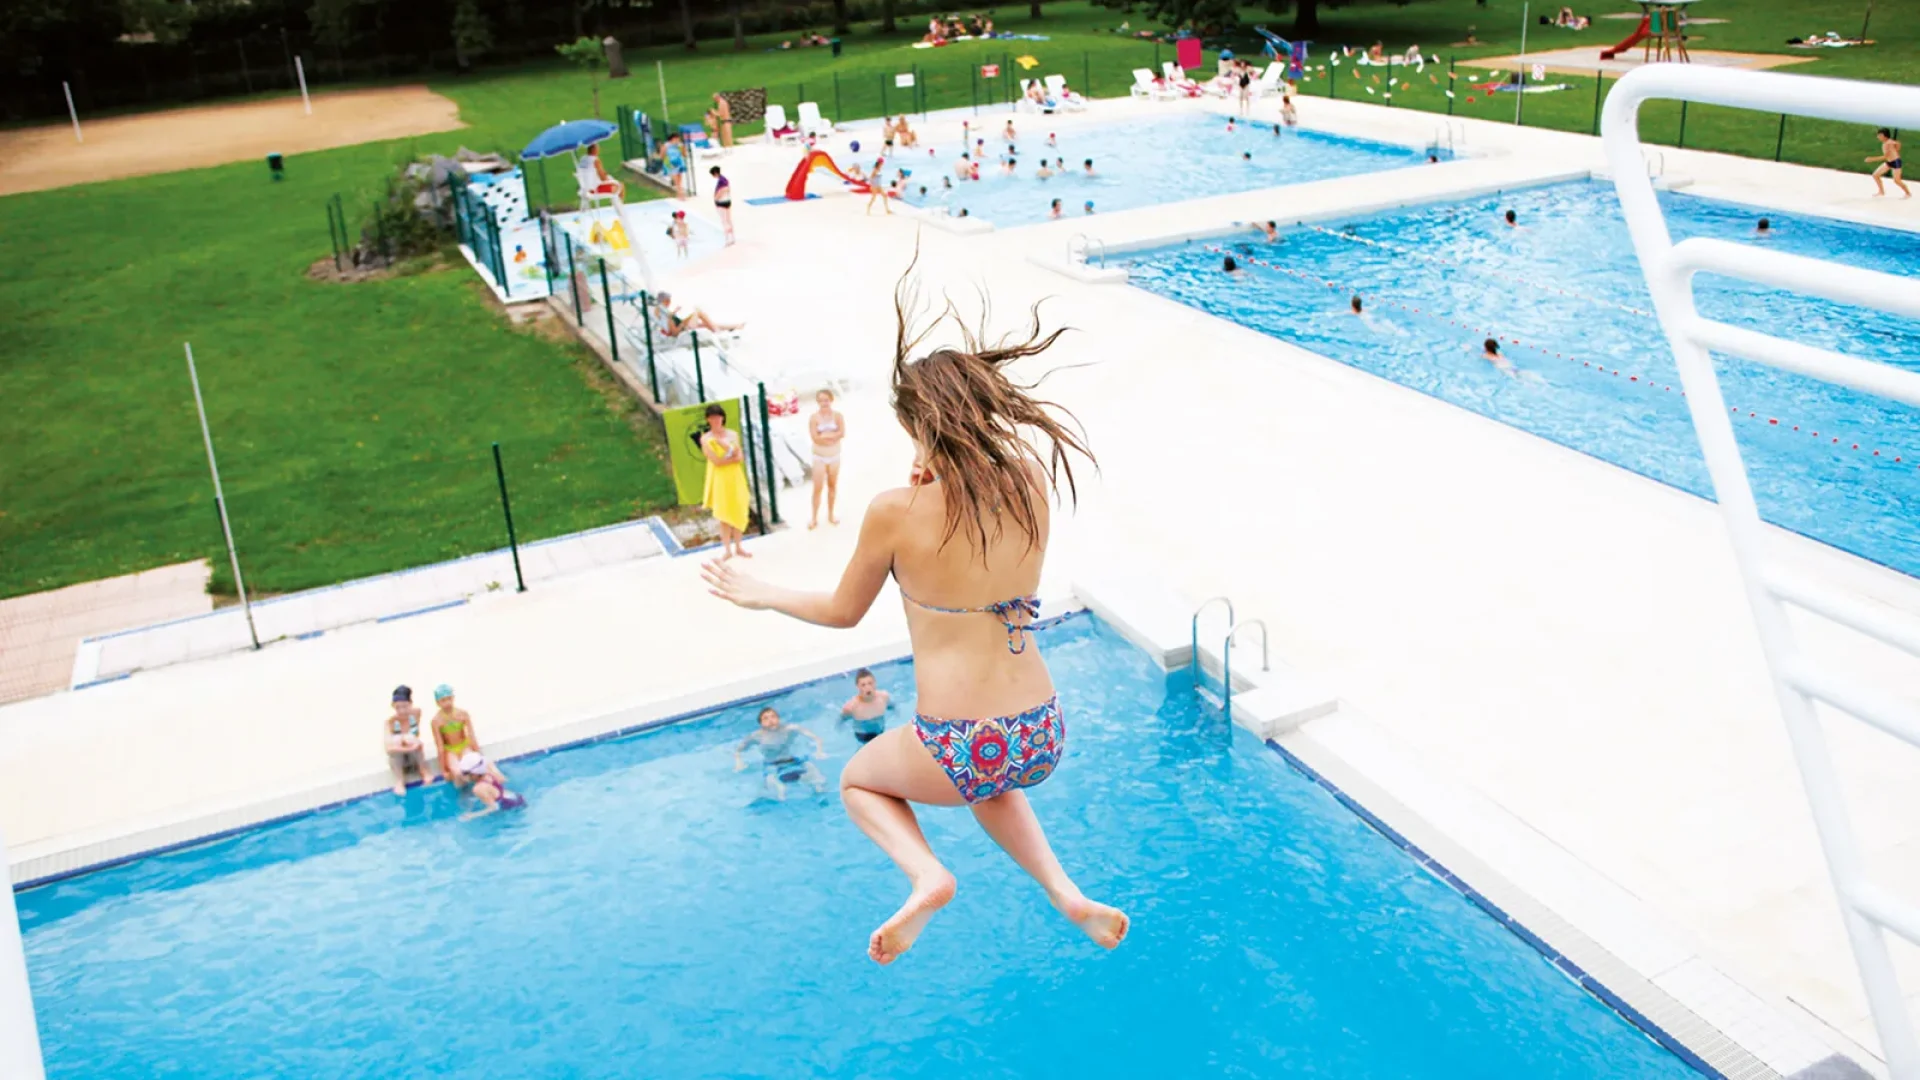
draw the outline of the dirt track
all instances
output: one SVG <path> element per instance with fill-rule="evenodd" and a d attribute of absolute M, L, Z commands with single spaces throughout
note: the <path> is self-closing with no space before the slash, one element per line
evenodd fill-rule
<path fill-rule="evenodd" d="M 70 124 L 0 132 L 0 195 L 55 188 L 86 182 L 175 171 L 250 159 L 263 159 L 269 151 L 290 154 L 461 128 L 455 103 L 418 85 L 314 95 L 312 116 L 305 115 L 298 95 L 266 101 L 120 116 L 90 122 L 82 116 L 83 143 L 76 143 Z"/>

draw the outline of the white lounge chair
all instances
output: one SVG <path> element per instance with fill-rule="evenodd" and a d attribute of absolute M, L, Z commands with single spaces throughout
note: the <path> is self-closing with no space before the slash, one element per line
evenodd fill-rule
<path fill-rule="evenodd" d="M 1158 84 L 1150 68 L 1133 69 L 1134 82 L 1130 88 L 1130 95 L 1134 97 L 1143 97 L 1155 100 L 1163 100 L 1173 96 L 1170 91 Z"/>
<path fill-rule="evenodd" d="M 1045 95 L 1046 89 L 1041 80 L 1024 78 L 1019 81 L 1019 97 L 1015 104 L 1016 111 L 1031 113 L 1052 113 L 1053 105 L 1047 101 L 1036 101 L 1032 95 L 1036 87 Z"/>
<path fill-rule="evenodd" d="M 819 137 L 831 135 L 835 129 L 831 121 L 821 116 L 817 102 L 800 102 L 797 108 L 798 125 L 802 133 L 810 137 Z"/>
<path fill-rule="evenodd" d="M 1286 63 L 1282 61 L 1276 61 L 1265 68 L 1251 88 L 1255 99 L 1276 93 L 1283 92 Z"/>
<path fill-rule="evenodd" d="M 1172 96 L 1195 96 L 1211 89 L 1212 83 L 1203 85 L 1188 77 L 1185 70 L 1172 61 L 1163 61 L 1162 68 L 1166 87 Z"/>
<path fill-rule="evenodd" d="M 601 180 L 592 156 L 582 155 L 576 163 L 576 177 L 579 205 L 582 210 L 610 207 L 617 211 L 621 205 L 620 196 L 624 188 L 616 179 Z"/>
<path fill-rule="evenodd" d="M 1068 89 L 1064 75 L 1055 74 L 1046 76 L 1044 81 L 1047 94 L 1056 104 L 1058 108 L 1070 111 L 1082 111 L 1087 107 L 1083 96 Z"/>
<path fill-rule="evenodd" d="M 789 123 L 783 106 L 775 104 L 768 104 L 765 109 L 764 120 L 765 132 L 769 142 L 800 142 L 801 132 Z"/>

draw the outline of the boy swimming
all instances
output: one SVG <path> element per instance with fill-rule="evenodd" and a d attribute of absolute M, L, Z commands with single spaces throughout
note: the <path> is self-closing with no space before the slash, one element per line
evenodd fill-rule
<path fill-rule="evenodd" d="M 785 800 L 785 783 L 803 781 L 811 785 L 817 794 L 825 795 L 827 781 L 810 759 L 826 755 L 819 736 L 796 725 L 785 723 L 776 709 L 768 707 L 760 710 L 757 729 L 741 740 L 734 751 L 735 771 L 742 771 L 747 767 L 741 755 L 749 746 L 757 744 L 763 758 L 763 781 L 768 797 L 777 800 Z M 812 754 L 804 754 L 796 744 L 803 735 L 814 743 Z"/>
<path fill-rule="evenodd" d="M 890 693 L 877 689 L 877 680 L 870 670 L 863 668 L 855 673 L 856 694 L 842 706 L 841 717 L 851 724 L 855 739 L 862 744 L 872 741 L 885 731 L 885 716 L 891 707 Z"/>

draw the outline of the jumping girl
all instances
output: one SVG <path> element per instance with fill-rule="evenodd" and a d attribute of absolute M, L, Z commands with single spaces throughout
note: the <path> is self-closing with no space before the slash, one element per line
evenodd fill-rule
<path fill-rule="evenodd" d="M 1083 896 L 1056 858 L 1022 789 L 1044 782 L 1059 763 L 1065 747 L 1065 717 L 1030 629 L 1049 532 L 1049 501 L 1063 477 L 1073 492 L 1069 450 L 1093 460 L 1081 439 L 1007 376 L 1004 366 L 1047 349 L 1063 331 L 1042 334 L 1037 311 L 1026 341 L 985 343 L 962 327 L 962 345 L 907 359 L 927 335 L 908 329 L 916 295 L 904 279 L 896 295 L 897 333 L 892 385 L 895 414 L 915 445 L 914 483 L 879 494 L 867 511 L 855 552 L 834 592 L 804 592 L 761 582 L 725 563 L 706 563 L 703 572 L 713 594 L 749 609 L 770 609 L 816 625 L 847 628 L 862 620 L 890 575 L 900 585 L 914 655 L 918 710 L 911 725 L 893 728 L 861 747 L 842 772 L 841 793 L 850 818 L 906 873 L 912 891 L 900 908 L 869 936 L 869 956 L 888 965 L 907 951 L 930 920 L 954 895 L 956 881 L 931 849 L 911 806 L 968 806 L 980 826 L 1045 890 L 1054 907 L 1105 949 L 1119 945 L 1129 929 L 1125 913 Z M 1045 453 L 1022 437 L 1025 430 L 1046 436 Z"/>

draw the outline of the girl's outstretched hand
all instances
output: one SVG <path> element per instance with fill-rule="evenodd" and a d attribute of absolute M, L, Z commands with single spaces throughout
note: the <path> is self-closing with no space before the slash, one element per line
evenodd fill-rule
<path fill-rule="evenodd" d="M 711 594 L 747 609 L 766 609 L 772 605 L 773 589 L 752 576 L 737 569 L 728 561 L 708 561 L 702 565 L 702 574 Z"/>

